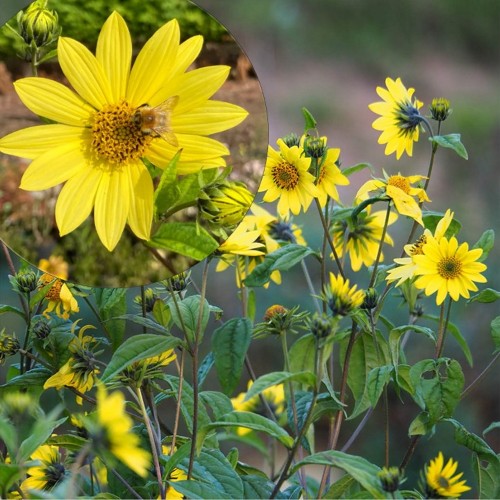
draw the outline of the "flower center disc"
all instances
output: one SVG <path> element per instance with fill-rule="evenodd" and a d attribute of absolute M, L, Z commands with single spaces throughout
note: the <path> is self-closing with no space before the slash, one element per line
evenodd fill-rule
<path fill-rule="evenodd" d="M 460 275 L 462 267 L 462 263 L 454 257 L 448 257 L 441 260 L 438 264 L 438 272 L 441 277 L 445 279 L 452 279 L 457 277 Z"/>
<path fill-rule="evenodd" d="M 272 174 L 273 180 L 276 186 L 281 189 L 286 190 L 293 190 L 297 185 L 299 181 L 299 174 L 294 166 L 287 162 L 284 161 L 274 167 Z"/>
<path fill-rule="evenodd" d="M 388 180 L 388 185 L 391 185 L 400 189 L 407 194 L 409 194 L 411 188 L 410 183 L 408 179 L 402 176 L 394 175 L 395 176 L 391 176 Z"/>
<path fill-rule="evenodd" d="M 136 160 L 144 156 L 146 148 L 152 139 L 152 137 L 142 133 L 140 126 L 133 118 L 136 110 L 125 101 L 119 104 L 113 104 L 105 106 L 94 115 L 94 119 L 92 127 L 92 140 L 91 144 L 93 152 L 99 158 L 103 158 L 107 161 L 114 164 L 121 164 L 126 163 L 132 160 Z"/>

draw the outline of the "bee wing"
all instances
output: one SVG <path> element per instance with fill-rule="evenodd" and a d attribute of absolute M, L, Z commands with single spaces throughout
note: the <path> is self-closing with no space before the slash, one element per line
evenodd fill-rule
<path fill-rule="evenodd" d="M 179 96 L 171 96 L 166 100 L 154 107 L 155 110 L 162 111 L 169 114 L 177 105 L 179 101 Z"/>
<path fill-rule="evenodd" d="M 171 131 L 167 128 L 155 128 L 154 130 L 158 135 L 160 137 L 166 141 L 167 143 L 176 148 L 178 147 L 178 141 L 176 135 Z"/>

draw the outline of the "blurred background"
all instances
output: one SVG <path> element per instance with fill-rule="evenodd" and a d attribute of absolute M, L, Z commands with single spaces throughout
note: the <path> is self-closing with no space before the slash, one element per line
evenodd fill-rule
<path fill-rule="evenodd" d="M 308 0 L 197 0 L 197 4 L 215 17 L 227 28 L 249 57 L 264 93 L 268 113 L 270 145 L 289 132 L 301 133 L 303 128 L 302 107 L 307 107 L 317 119 L 321 135 L 328 135 L 328 146 L 341 148 L 342 168 L 366 161 L 372 164 L 377 177 L 383 168 L 390 174 L 400 171 L 403 175 L 426 174 L 430 149 L 425 133 L 415 146 L 413 158 L 384 156 L 384 147 L 377 144 L 379 133 L 370 127 L 375 115 L 368 110 L 369 103 L 379 100 L 375 90 L 388 77 L 401 77 L 405 85 L 416 89 L 415 96 L 424 103 L 425 113 L 433 97 L 446 97 L 454 111 L 443 125 L 442 134 L 459 132 L 469 154 L 469 160 L 463 160 L 450 150 L 439 149 L 428 195 L 432 201 L 430 209 L 443 212 L 450 207 L 463 227 L 458 239 L 474 244 L 485 229 L 492 228 L 499 234 L 500 170 L 500 3 L 494 0 L 419 0 Z M 493 347 L 490 337 L 490 321 L 500 314 L 499 303 L 482 304 L 461 302 L 452 309 L 453 320 L 469 343 L 474 357 L 474 366 L 470 367 L 451 337 L 447 341 L 446 355 L 458 359 L 463 367 L 468 385 L 490 361 Z M 457 419 L 478 436 L 491 422 L 500 420 L 500 399 L 496 378 L 500 368 L 498 363 L 457 409 Z M 417 469 L 441 450 L 459 460 L 469 482 L 474 481 L 469 470 L 470 453 L 454 444 L 451 426 L 440 424 L 436 435 L 422 440 L 416 452 L 410 473 L 412 485 L 417 481 Z M 257 321 L 271 303 L 311 308 L 301 270 L 293 270 L 283 276 L 285 286 L 258 291 Z M 401 444 L 391 457 L 394 464 L 399 463 L 408 445 L 407 427 L 418 412 L 416 405 L 406 399 L 403 407 L 392 394 L 392 402 L 400 411 L 391 413 L 391 437 L 394 445 Z M 234 291 L 234 274 L 228 272 L 212 274 L 209 301 L 223 308 L 225 319 L 241 313 L 238 298 Z M 349 451 L 380 464 L 383 460 L 381 423 L 382 413 L 377 411 Z M 257 374 L 279 368 L 280 346 L 273 339 L 252 343 L 251 354 Z M 487 260 L 488 287 L 500 290 L 500 248 L 498 243 Z M 312 247 L 319 245 L 321 232 L 315 218 L 306 216 L 295 219 Z M 365 171 L 351 176 L 351 185 L 341 191 L 342 201 L 349 206 L 357 189 L 371 174 Z M 410 226 L 402 221 L 391 231 L 397 251 L 386 251 L 386 262 L 397 256 Z M 409 339 L 408 352 L 416 358 L 433 355 L 430 346 L 417 339 Z M 3 266 L 0 275 L 0 304 L 12 299 Z M 500 429 L 495 429 L 485 436 L 493 450 L 500 452 Z M 391 314 L 405 322 L 406 313 L 394 297 Z M 347 422 L 340 444 L 346 443 L 357 422 Z M 428 314 L 439 314 L 432 299 L 424 302 Z M 201 265 L 193 268 L 193 279 L 198 279 Z M 317 271 L 312 259 L 309 263 L 313 277 Z M 131 297 L 138 294 L 138 288 L 129 290 Z M 321 439 L 315 444 L 322 449 Z"/>

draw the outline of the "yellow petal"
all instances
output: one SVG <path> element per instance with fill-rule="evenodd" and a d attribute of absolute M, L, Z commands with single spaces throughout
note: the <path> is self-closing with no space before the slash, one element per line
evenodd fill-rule
<path fill-rule="evenodd" d="M 179 102 L 173 112 L 173 118 L 176 116 L 194 109 L 204 104 L 222 85 L 229 75 L 230 67 L 218 65 L 199 68 L 184 74 L 176 78 L 162 89 L 162 93 L 155 96 L 159 103 L 172 95 L 179 95 Z"/>
<path fill-rule="evenodd" d="M 12 133 L 0 139 L 0 152 L 29 159 L 34 159 L 48 150 L 56 148 L 69 142 L 80 141 L 82 136 L 82 128 L 65 125 L 55 124 L 49 125 L 42 125 L 26 128 Z"/>
<path fill-rule="evenodd" d="M 86 169 L 82 171 L 68 180 L 63 187 L 58 197 L 55 210 L 56 222 L 61 236 L 68 234 L 81 225 L 90 214 L 93 208 L 96 194 L 102 175 L 102 170 L 97 169 Z"/>
<path fill-rule="evenodd" d="M 113 96 L 114 101 L 117 102 L 125 98 L 131 62 L 132 52 L 132 42 L 128 28 L 122 17 L 115 10 L 108 18 L 104 24 L 99 35 L 96 50 L 96 58 L 101 64 L 108 78 Z"/>
<path fill-rule="evenodd" d="M 152 180 L 148 171 L 141 162 L 136 164 L 129 165 L 130 185 L 130 190 L 133 194 L 131 201 L 128 217 L 128 223 L 131 229 L 137 237 L 146 240 L 150 238 L 151 227 L 153 215 L 153 204 L 154 190 Z"/>
<path fill-rule="evenodd" d="M 181 73 L 185 71 L 194 61 L 199 54 L 202 48 L 203 44 L 203 38 L 200 34 L 195 36 L 191 37 L 185 41 L 180 45 L 177 53 L 177 57 L 174 68 L 172 70 L 173 73 Z"/>
<path fill-rule="evenodd" d="M 139 53 L 131 71 L 128 89 L 127 90 L 127 100 L 134 106 L 139 106 L 143 104 L 157 105 L 168 97 L 167 95 L 160 101 L 153 103 L 151 101 L 152 96 L 155 95 L 164 84 L 169 74 L 170 68 L 174 67 L 179 46 L 180 32 L 177 20 L 173 19 L 156 31 L 150 39 L 145 44 Z"/>
<path fill-rule="evenodd" d="M 85 102 L 81 97 L 77 95 L 64 85 L 49 79 L 34 77 L 19 79 L 14 84 L 17 93 L 24 104 L 37 115 L 68 125 L 81 126 L 87 126 L 95 110 Z"/>
<path fill-rule="evenodd" d="M 247 117 L 248 112 L 239 106 L 230 103 L 217 101 L 206 101 L 203 105 L 196 108 L 189 112 L 172 117 L 172 127 L 176 133 L 187 134 L 209 135 L 223 131 L 233 127 L 237 125 Z"/>
<path fill-rule="evenodd" d="M 34 160 L 29 166 L 23 175 L 21 182 L 20 188 L 30 191 L 37 191 L 47 189 L 55 186 L 67 180 L 82 171 L 86 166 L 86 161 L 81 152 L 79 141 L 74 141 L 46 152 Z"/>
<path fill-rule="evenodd" d="M 82 44 L 70 38 L 60 37 L 58 44 L 58 57 L 63 72 L 72 86 L 81 97 L 96 109 L 100 109 L 106 104 L 113 103 L 113 94 L 107 77 L 101 64 L 91 52 Z"/>
<path fill-rule="evenodd" d="M 111 251 L 115 248 L 123 232 L 129 211 L 131 193 L 129 187 L 128 175 L 122 171 L 104 172 L 96 194 L 94 215 L 96 230 L 101 241 L 106 248 Z"/>

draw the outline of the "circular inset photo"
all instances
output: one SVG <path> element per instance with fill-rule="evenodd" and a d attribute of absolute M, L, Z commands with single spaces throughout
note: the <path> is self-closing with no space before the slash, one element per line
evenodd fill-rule
<path fill-rule="evenodd" d="M 39 0 L 28 5 L 0 29 L 0 238 L 19 256 L 45 271 L 82 285 L 102 287 L 127 287 L 147 284 L 181 273 L 213 253 L 237 227 L 251 205 L 263 172 L 268 144 L 268 121 L 262 91 L 251 62 L 229 32 L 216 20 L 189 0 L 152 0 L 139 4 L 132 0 L 123 0 L 93 8 L 82 0 Z"/>

